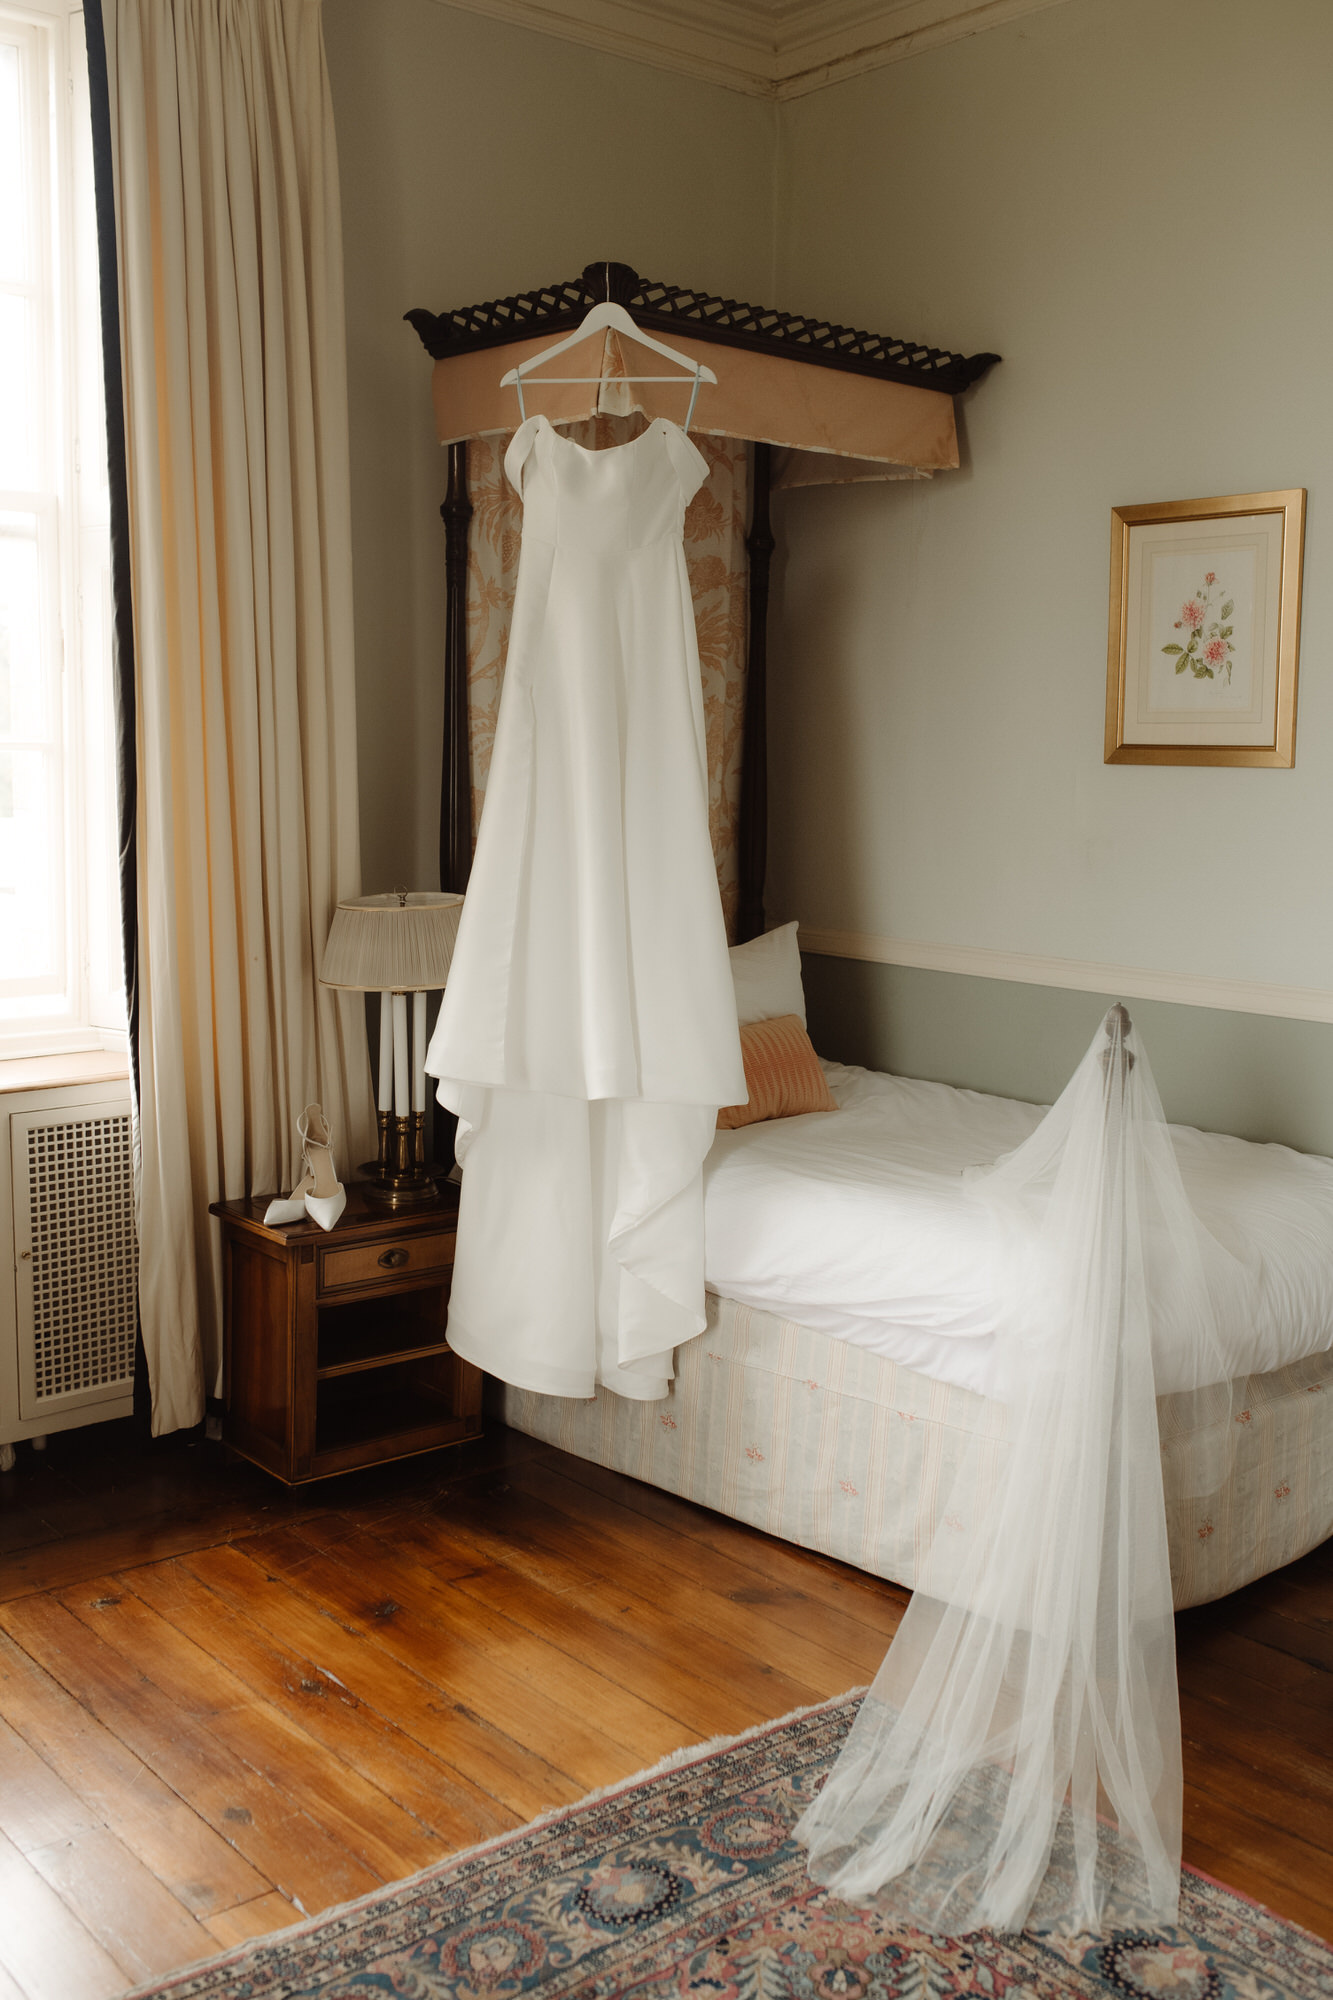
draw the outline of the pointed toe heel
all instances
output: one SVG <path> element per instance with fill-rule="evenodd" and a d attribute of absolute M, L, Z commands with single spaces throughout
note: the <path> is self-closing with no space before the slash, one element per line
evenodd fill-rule
<path fill-rule="evenodd" d="M 275 1227 L 304 1220 L 307 1214 L 306 1197 L 297 1190 L 290 1198 L 278 1197 L 271 1201 L 263 1217 L 264 1227 Z"/>
<path fill-rule="evenodd" d="M 346 1207 L 346 1192 L 338 1177 L 332 1154 L 330 1128 L 319 1104 L 309 1104 L 299 1122 L 310 1184 L 304 1191 L 304 1205 L 307 1215 L 326 1231 L 334 1227 Z"/>

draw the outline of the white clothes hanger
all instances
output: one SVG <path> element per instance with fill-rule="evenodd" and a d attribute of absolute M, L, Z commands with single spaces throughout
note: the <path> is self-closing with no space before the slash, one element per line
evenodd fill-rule
<path fill-rule="evenodd" d="M 623 306 L 607 299 L 593 306 L 576 330 L 557 343 L 507 372 L 501 379 L 501 387 L 514 386 L 517 391 L 521 418 L 526 421 L 527 415 L 523 391 L 524 381 L 533 369 L 544 365 L 598 331 L 611 330 L 619 332 L 676 364 L 692 378 L 691 395 L 684 426 L 688 433 L 700 383 L 716 385 L 716 374 L 705 364 L 692 360 L 654 338 L 636 324 Z M 612 378 L 628 382 L 672 382 L 682 380 L 678 375 L 636 375 Z M 601 382 L 605 378 L 600 374 L 572 377 L 542 377 L 542 383 Z"/>

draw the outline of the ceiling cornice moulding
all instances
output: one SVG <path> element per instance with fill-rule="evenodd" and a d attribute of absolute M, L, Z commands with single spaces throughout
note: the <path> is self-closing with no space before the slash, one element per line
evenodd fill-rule
<path fill-rule="evenodd" d="M 762 98 L 789 99 L 1056 5 L 1063 0 L 442 0 L 444 4 Z"/>

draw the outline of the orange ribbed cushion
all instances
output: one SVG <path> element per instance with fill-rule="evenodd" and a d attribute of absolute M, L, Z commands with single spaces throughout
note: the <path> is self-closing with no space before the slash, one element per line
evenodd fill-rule
<path fill-rule="evenodd" d="M 717 1121 L 718 1129 L 735 1129 L 752 1123 L 813 1112 L 833 1111 L 839 1109 L 829 1090 L 820 1063 L 802 1023 L 795 1014 L 745 1025 L 739 1031 L 749 1098 L 748 1104 L 720 1109 Z"/>

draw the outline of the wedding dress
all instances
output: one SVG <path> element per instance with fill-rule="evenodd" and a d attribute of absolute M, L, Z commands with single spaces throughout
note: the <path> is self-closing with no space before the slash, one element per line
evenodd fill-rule
<path fill-rule="evenodd" d="M 708 465 L 678 426 L 659 419 L 628 444 L 590 452 L 535 415 L 515 433 L 504 466 L 524 502 L 523 540 L 498 724 L 477 850 L 440 1017 L 426 1058 L 443 1103 L 458 1114 L 463 1183 L 449 1318 L 450 1346 L 510 1384 L 585 1399 L 600 1382 L 639 1400 L 665 1395 L 675 1346 L 704 1329 L 702 1170 L 720 1106 L 746 1099 L 733 988 L 708 824 L 704 718 L 693 610 L 683 550 L 684 511 Z"/>
<path fill-rule="evenodd" d="M 938 1527 L 904 1618 L 826 1784 L 796 1826 L 814 1879 L 929 1933 L 1161 1927 L 1176 1921 L 1183 1788 L 1171 1590 L 1152 1361 L 1153 1324 L 1166 1318 L 1187 1386 L 1172 1403 L 1198 1452 L 1191 1498 L 1219 1494 L 1230 1473 L 1234 1415 L 1213 1302 L 1229 1294 L 1240 1308 L 1259 1275 L 1208 1234 L 1191 1208 L 1147 1063 L 1123 1008 L 1115 1008 L 1057 1104 L 1016 1152 L 971 1174 L 967 1186 L 999 1258 L 1007 1438 L 998 1477 L 981 1440 L 937 1508 Z"/>

